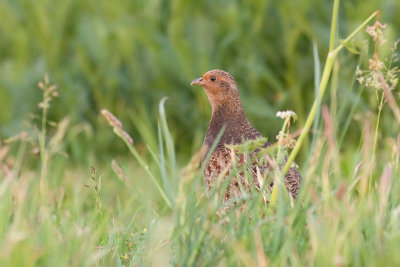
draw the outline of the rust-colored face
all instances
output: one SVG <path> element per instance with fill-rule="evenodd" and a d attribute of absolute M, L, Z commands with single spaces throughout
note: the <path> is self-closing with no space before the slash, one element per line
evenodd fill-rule
<path fill-rule="evenodd" d="M 204 74 L 201 78 L 194 79 L 191 83 L 191 85 L 199 85 L 203 87 L 206 93 L 213 108 L 215 108 L 221 105 L 228 104 L 233 101 L 239 99 L 239 92 L 235 81 L 233 77 L 228 73 L 224 71 L 220 70 L 210 70 Z"/>

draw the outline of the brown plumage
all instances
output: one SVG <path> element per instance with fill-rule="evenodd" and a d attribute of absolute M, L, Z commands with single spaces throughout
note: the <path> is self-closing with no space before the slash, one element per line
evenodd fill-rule
<path fill-rule="evenodd" d="M 207 95 L 212 108 L 212 117 L 206 133 L 203 145 L 209 150 L 214 143 L 222 128 L 226 127 L 220 138 L 205 167 L 204 174 L 204 179 L 208 193 L 215 184 L 218 177 L 223 172 L 227 175 L 232 167 L 232 163 L 236 156 L 238 166 L 242 165 L 248 160 L 245 154 L 236 154 L 225 145 L 235 145 L 240 144 L 247 140 L 254 140 L 263 136 L 250 124 L 245 115 L 236 82 L 230 74 L 221 70 L 210 70 L 201 77 L 192 81 L 190 85 L 199 85 L 203 87 Z M 225 200 L 231 199 L 240 195 L 241 188 L 249 189 L 249 182 L 245 182 L 243 170 L 237 177 L 233 177 L 225 195 Z M 252 162 L 253 185 L 259 189 L 263 182 L 261 178 L 268 167 L 267 163 L 260 164 L 255 157 L 256 151 L 252 151 L 249 155 Z M 301 176 L 295 168 L 291 168 L 285 176 L 285 183 L 288 190 L 294 199 L 297 196 L 301 180 Z M 269 146 L 271 143 L 265 142 L 264 147 Z"/>

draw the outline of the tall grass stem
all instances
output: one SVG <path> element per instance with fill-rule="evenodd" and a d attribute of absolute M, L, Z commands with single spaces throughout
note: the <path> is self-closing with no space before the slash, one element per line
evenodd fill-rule
<path fill-rule="evenodd" d="M 378 10 L 371 15 L 339 45 L 335 48 L 334 50 L 332 46 L 327 56 L 327 57 L 320 84 L 319 95 L 314 101 L 311 109 L 299 138 L 294 148 L 290 154 L 288 159 L 283 170 L 283 173 L 286 174 L 299 151 L 305 139 L 308 134 L 312 124 L 316 115 L 317 110 L 320 105 L 326 89 L 328 83 L 332 68 L 338 54 L 353 37 L 360 31 L 375 17 L 379 14 Z M 331 38 L 335 36 L 336 26 L 336 20 L 338 9 L 334 8 L 332 17 Z M 339 1 L 336 0 L 334 5 L 337 5 Z"/>

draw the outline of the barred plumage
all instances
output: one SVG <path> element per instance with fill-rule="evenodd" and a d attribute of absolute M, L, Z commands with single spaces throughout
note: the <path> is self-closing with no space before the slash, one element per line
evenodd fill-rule
<path fill-rule="evenodd" d="M 247 140 L 255 140 L 262 137 L 261 135 L 248 121 L 243 110 L 239 92 L 235 79 L 228 73 L 221 70 L 211 70 L 204 74 L 202 77 L 192 81 L 191 85 L 199 85 L 203 87 L 209 99 L 212 109 L 212 117 L 205 136 L 204 144 L 209 150 L 214 143 L 220 131 L 225 128 L 218 143 L 207 162 L 202 162 L 206 164 L 204 172 L 204 179 L 208 193 L 215 184 L 217 179 L 220 175 L 226 177 L 232 168 L 243 165 L 247 160 L 251 160 L 253 180 L 251 183 L 245 180 L 243 171 L 239 172 L 238 177 L 233 177 L 225 195 L 225 201 L 241 194 L 241 189 L 251 190 L 250 185 L 260 189 L 263 182 L 261 179 L 268 168 L 268 163 L 260 164 L 255 157 L 256 151 L 249 153 L 250 159 L 247 159 L 245 154 L 237 154 L 225 145 L 234 145 L 241 144 Z M 295 199 L 298 193 L 301 181 L 301 177 L 298 171 L 294 168 L 290 168 L 285 177 L 285 184 L 292 197 Z M 232 162 L 237 162 L 237 166 L 232 166 Z M 270 146 L 268 142 L 263 146 Z"/>

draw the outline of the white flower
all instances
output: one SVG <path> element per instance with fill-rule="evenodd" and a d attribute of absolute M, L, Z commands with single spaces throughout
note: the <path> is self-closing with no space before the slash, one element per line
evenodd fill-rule
<path fill-rule="evenodd" d="M 359 66 L 357 66 L 356 70 L 356 74 L 357 76 L 361 76 L 363 73 Z"/>
<path fill-rule="evenodd" d="M 363 83 L 365 80 L 366 79 L 362 76 L 359 76 L 357 79 L 357 80 L 360 84 L 364 84 Z"/>
<path fill-rule="evenodd" d="M 290 110 L 285 110 L 287 111 L 278 111 L 276 114 L 276 116 L 282 119 L 288 119 L 293 118 L 293 120 L 296 120 L 297 118 L 297 114 L 294 112 Z"/>

